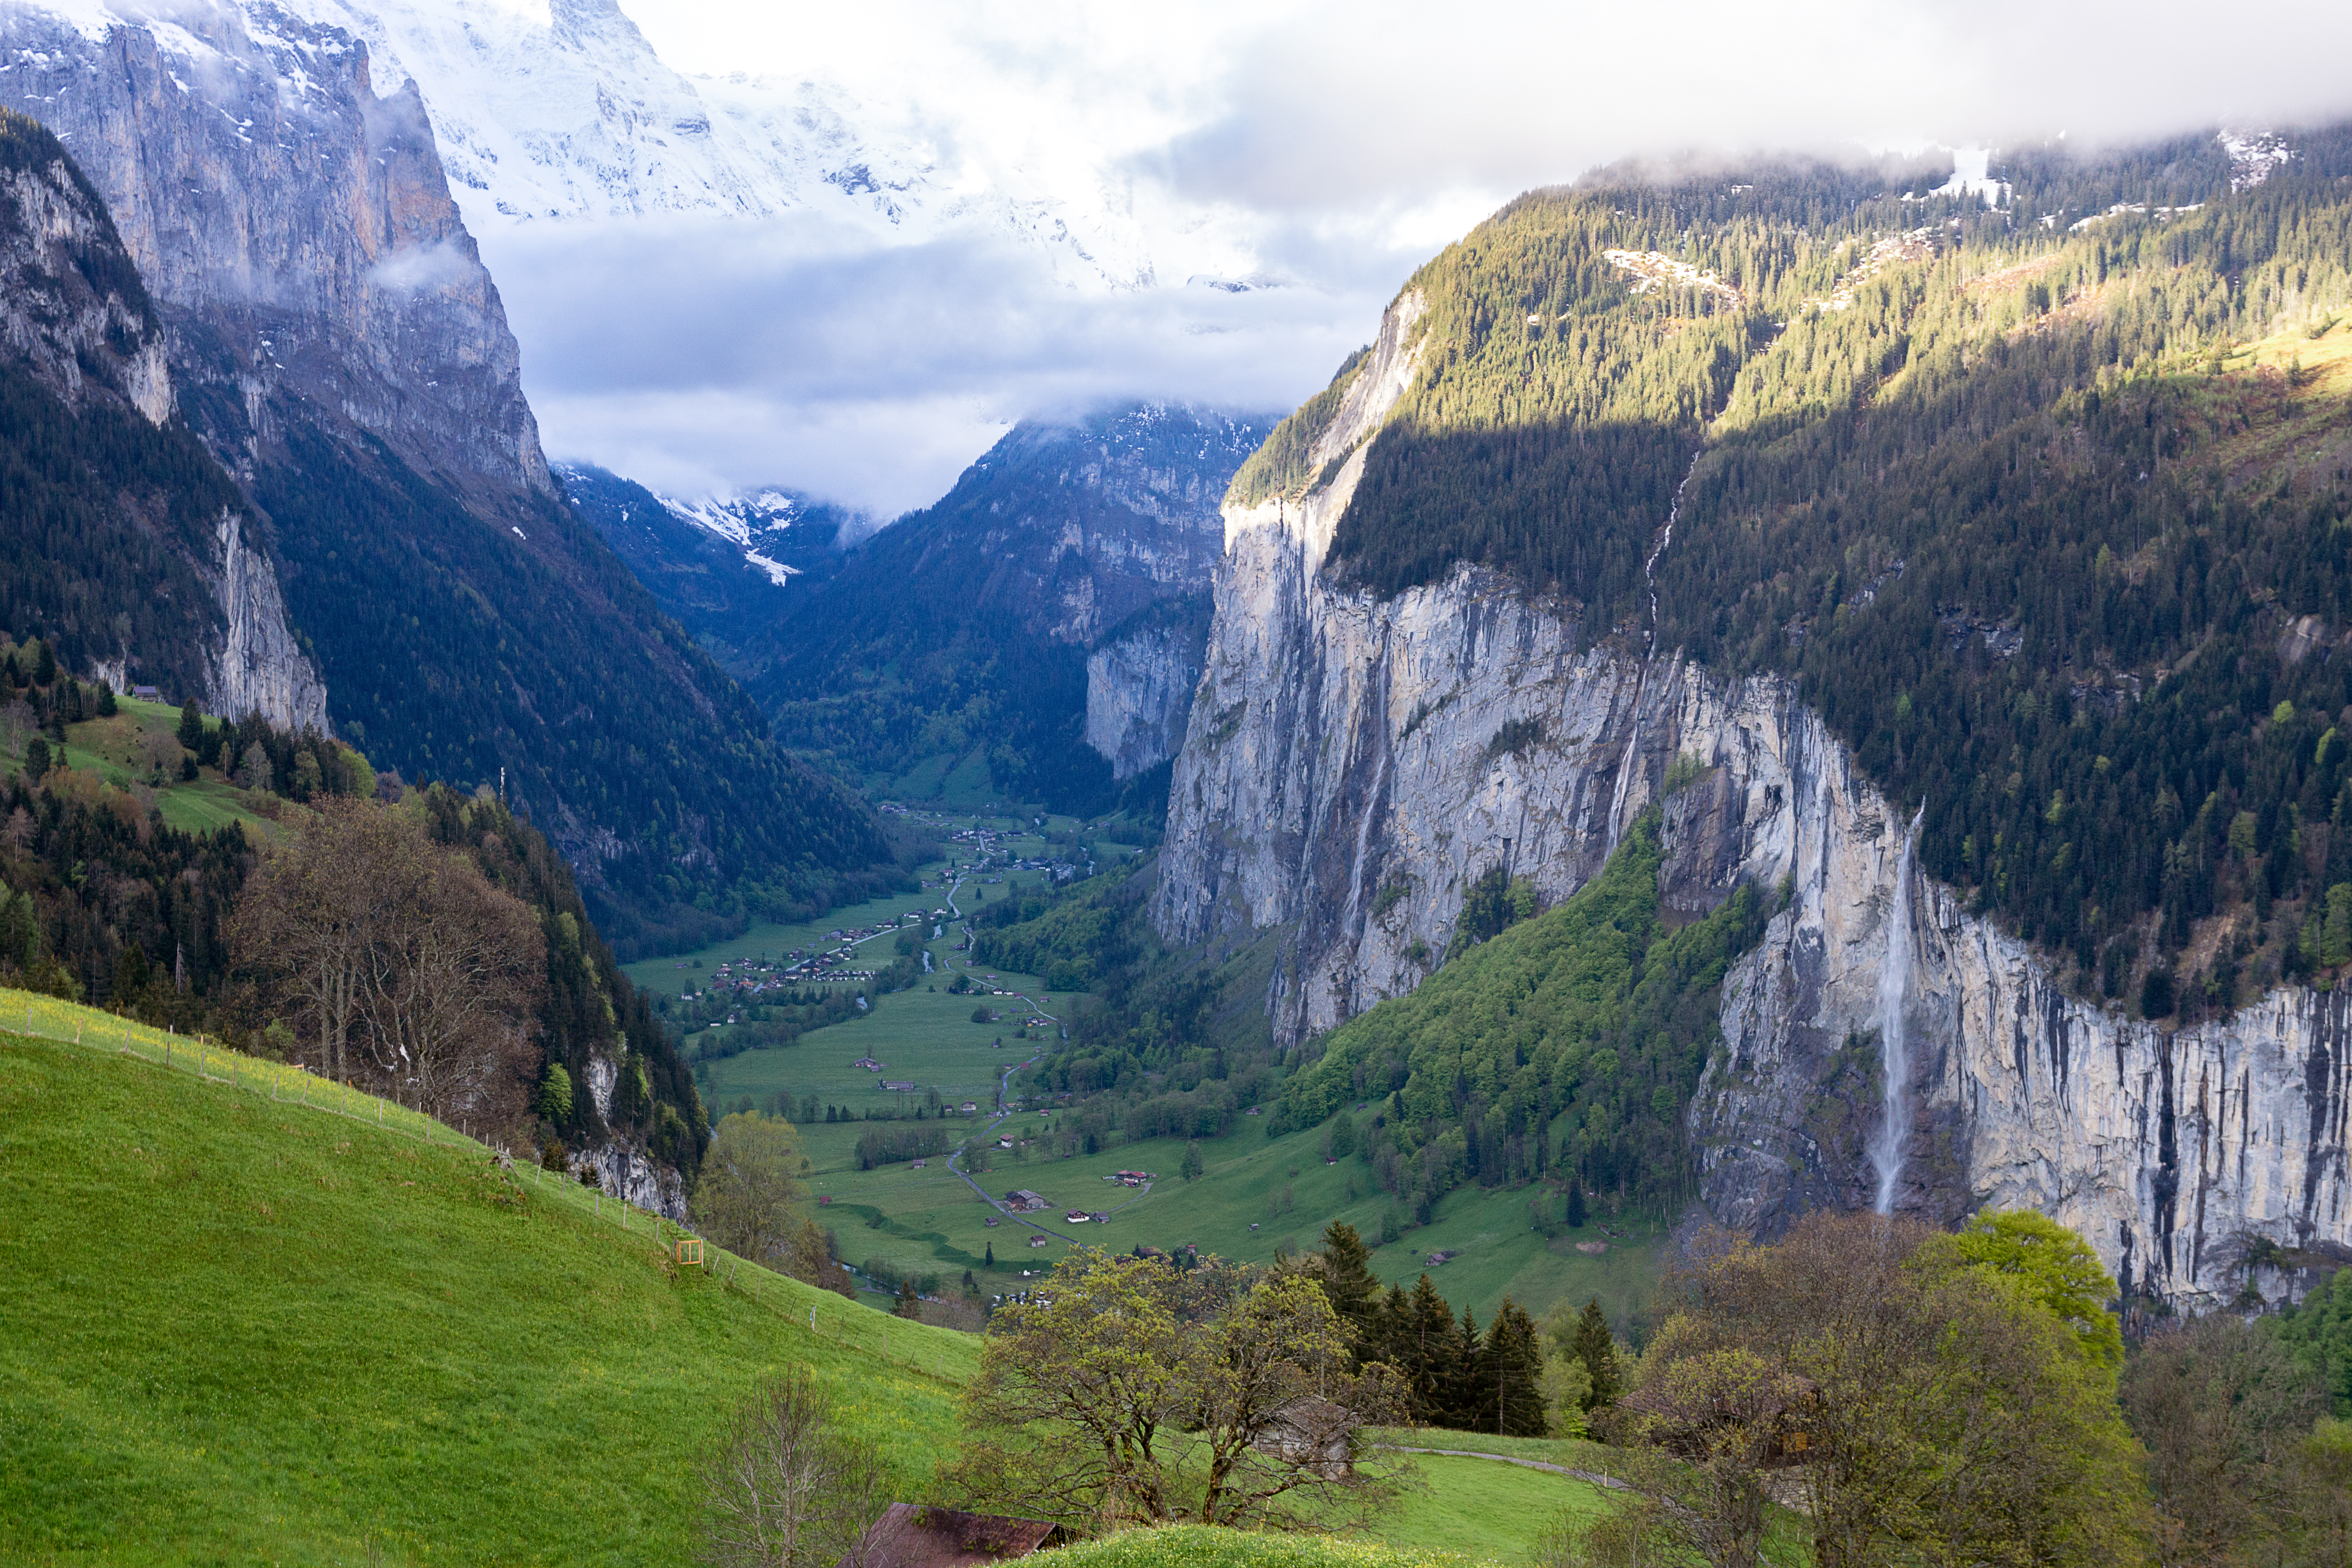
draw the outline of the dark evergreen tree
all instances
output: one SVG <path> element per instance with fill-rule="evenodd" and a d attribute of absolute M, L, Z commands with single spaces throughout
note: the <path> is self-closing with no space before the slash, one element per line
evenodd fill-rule
<path fill-rule="evenodd" d="M 179 743 L 189 752 L 197 752 L 204 738 L 204 716 L 201 707 L 193 698 L 183 704 L 176 733 Z"/>
<path fill-rule="evenodd" d="M 919 1321 L 921 1299 L 911 1278 L 900 1280 L 892 1314 L 902 1319 Z"/>
<path fill-rule="evenodd" d="M 1546 1435 L 1547 1422 L 1541 1383 L 1544 1363 L 1538 1333 L 1528 1314 L 1507 1295 L 1486 1331 L 1479 1370 L 1481 1398 L 1476 1430 L 1492 1430 L 1502 1436 L 1539 1436 Z"/>
<path fill-rule="evenodd" d="M 1603 1312 L 1596 1298 L 1590 1300 L 1580 1314 L 1570 1341 L 1570 1355 L 1583 1363 L 1591 1379 L 1591 1388 L 1583 1405 L 1587 1411 L 1615 1403 L 1622 1391 L 1614 1340 Z"/>
<path fill-rule="evenodd" d="M 1324 1247 L 1318 1261 L 1318 1279 L 1335 1312 L 1355 1331 L 1359 1345 L 1363 1343 L 1375 1312 L 1380 1287 L 1370 1268 L 1370 1252 L 1352 1226 L 1335 1219 L 1328 1225 L 1323 1237 Z"/>
<path fill-rule="evenodd" d="M 1587 1221 L 1588 1214 L 1580 1180 L 1571 1178 L 1567 1199 L 1565 1215 L 1567 1225 L 1572 1228 L 1580 1228 Z"/>
<path fill-rule="evenodd" d="M 992 1270 L 996 1266 L 996 1261 L 993 1257 L 992 1241 L 986 1244 L 983 1263 L 983 1267 Z"/>

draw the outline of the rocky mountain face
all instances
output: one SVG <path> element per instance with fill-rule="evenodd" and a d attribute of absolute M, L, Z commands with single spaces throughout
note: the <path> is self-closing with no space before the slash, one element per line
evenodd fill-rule
<path fill-rule="evenodd" d="M 0 100 L 45 121 L 83 163 L 156 300 L 186 417 L 268 525 L 217 542 L 224 561 L 276 565 L 294 622 L 310 636 L 339 729 L 383 766 L 468 786 L 502 780 L 574 865 L 601 921 L 623 951 L 700 937 L 743 917 L 742 898 L 802 910 L 889 860 L 870 813 L 775 752 L 756 711 L 714 663 L 682 636 L 593 529 L 564 507 L 542 455 L 502 306 L 452 197 L 421 97 L 410 81 L 380 97 L 367 47 L 351 33 L 273 4 L 185 7 L 0 5 Z M 648 766 L 673 750 L 702 760 L 695 769 Z M 244 591 L 223 599 L 236 615 L 259 602 Z M 231 641 L 262 649 L 271 638 L 255 628 Z"/>
<path fill-rule="evenodd" d="M 1234 471 L 1273 425 L 1269 418 L 1145 405 L 1069 422 L 1024 422 L 974 463 L 941 501 L 889 526 L 850 551 L 835 579 L 796 601 L 746 679 L 777 716 L 780 737 L 889 777 L 929 756 L 983 752 L 997 790 L 1087 813 L 1108 807 L 1115 784 L 1166 762 L 1181 735 L 1181 698 L 1196 681 L 1208 584 L 1223 537 L 1218 501 Z M 889 712 L 886 740 L 873 740 L 876 712 Z"/>
<path fill-rule="evenodd" d="M 365 49 L 348 35 L 272 7 L 255 7 L 252 22 L 233 9 L 184 8 L 158 25 L 77 23 L 37 7 L 0 7 L 0 97 L 55 130 L 105 197 L 137 266 L 162 306 L 204 330 L 204 378 L 248 410 L 247 463 L 272 439 L 271 404 L 289 396 L 383 439 L 420 471 L 467 485 L 485 480 L 544 495 L 552 491 L 498 294 L 450 196 L 421 101 L 412 83 L 378 97 Z"/>
<path fill-rule="evenodd" d="M 13 634 L 49 636 L 69 663 L 120 688 L 147 682 L 236 718 L 257 712 L 289 729 L 328 730 L 326 690 L 290 627 L 269 556 L 247 544 L 248 508 L 179 421 L 163 326 L 98 191 L 46 129 L 12 115 L 0 127 L 0 327 L 16 404 L 3 442 L 31 466 L 13 472 L 7 502 L 13 546 L 7 605 Z M 143 586 L 135 608 L 120 602 L 125 574 Z"/>
<path fill-rule="evenodd" d="M 927 237 L 959 230 L 993 235 L 1027 248 L 1072 282 L 1131 285 L 1152 277 L 1151 249 L 1118 175 L 1076 154 L 1069 170 L 1002 166 L 981 156 L 976 140 L 942 132 L 928 106 L 875 101 L 819 73 L 688 77 L 664 62 L 616 0 L 553 0 L 533 16 L 529 8 L 460 0 L 231 0 L 254 32 L 277 28 L 280 16 L 339 30 L 364 43 L 384 79 L 416 82 L 458 200 L 478 234 L 496 223 L 656 216 L 766 218 L 791 212 L 816 213 L 861 228 Z"/>
<path fill-rule="evenodd" d="M 2270 1245 L 2352 1260 L 2346 1009 L 2342 995 L 2280 985 L 2231 1014 L 2178 1029 L 2081 997 L 2038 951 L 2005 932 L 1910 860 L 1913 830 L 1784 678 L 1728 679 L 1627 637 L 1596 639 L 1578 626 L 1576 606 L 1474 564 L 1384 597 L 1326 570 L 1331 536 L 1364 470 L 1363 441 L 1412 377 L 1421 300 L 1402 297 L 1304 469 L 1324 475 L 1302 492 L 1230 509 L 1206 665 L 1175 772 L 1153 921 L 1170 942 L 1234 946 L 1270 928 L 1287 928 L 1269 1004 L 1279 1039 L 1293 1046 L 1420 982 L 1446 946 L 1470 882 L 1500 866 L 1556 900 L 1590 880 L 1642 806 L 1663 801 L 1667 907 L 1696 916 L 1745 883 L 1779 892 L 1779 913 L 1723 984 L 1721 1049 L 1688 1110 L 1707 1216 L 1766 1237 L 1810 1205 L 1869 1206 L 1884 1194 L 1895 1209 L 1946 1220 L 1984 1203 L 2034 1207 L 2084 1231 L 2130 1291 L 2207 1305 L 2231 1298 Z M 2266 1265 L 2252 1279 L 2273 1296 L 2294 1283 Z"/>

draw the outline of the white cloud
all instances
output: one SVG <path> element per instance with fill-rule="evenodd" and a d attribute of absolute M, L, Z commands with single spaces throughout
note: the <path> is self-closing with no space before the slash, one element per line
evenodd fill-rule
<path fill-rule="evenodd" d="M 1047 273 L 1038 247 L 933 224 L 918 241 L 806 212 L 743 220 L 604 219 L 478 227 L 525 349 L 527 380 L 553 452 L 607 462 L 675 489 L 782 481 L 887 511 L 932 499 L 1009 418 L 1097 398 L 1141 395 L 1286 407 L 1319 384 L 1414 265 L 1515 192 L 1631 154 L 1687 151 L 1999 144 L 2066 131 L 2080 144 L 2212 124 L 2296 121 L 2352 111 L 2352 6 L 2296 0 L 2225 21 L 2206 5 L 2067 4 L 1685 0 L 1673 7 L 1374 0 L 1111 7 L 1073 0 L 751 4 L 741 0 L 625 0 L 663 60 L 690 76 L 751 73 L 831 81 L 905 144 L 933 148 L 964 180 L 1014 193 L 1062 192 L 1148 246 L 1157 286 L 1124 291 Z M 1181 287 L 1186 274 L 1265 271 L 1298 286 L 1234 296 Z"/>

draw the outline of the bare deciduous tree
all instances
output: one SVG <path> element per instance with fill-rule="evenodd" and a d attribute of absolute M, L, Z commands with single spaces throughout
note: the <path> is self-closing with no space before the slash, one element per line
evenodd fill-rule
<path fill-rule="evenodd" d="M 704 1479 L 709 1528 L 702 1560 L 723 1568 L 827 1568 L 845 1558 L 856 1568 L 865 1531 L 883 1510 L 885 1476 L 877 1444 L 840 1429 L 830 1397 L 800 1368 L 765 1381 L 737 1412 L 723 1439 L 706 1466 Z"/>
<path fill-rule="evenodd" d="M 434 1115 L 495 1119 L 517 1112 L 537 1059 L 530 1036 L 546 964 L 539 923 L 520 902 L 491 886 L 469 859 L 429 842 L 421 826 L 398 811 L 355 800 L 322 798 L 290 838 L 272 852 L 240 900 L 230 931 L 237 960 L 262 978 L 266 995 L 292 1020 L 312 1066 L 333 1077 L 369 1084 Z"/>

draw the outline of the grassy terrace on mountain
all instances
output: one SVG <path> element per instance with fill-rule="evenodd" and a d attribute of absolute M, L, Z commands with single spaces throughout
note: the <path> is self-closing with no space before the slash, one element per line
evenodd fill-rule
<path fill-rule="evenodd" d="M 1601 875 L 1549 912 L 1511 925 L 1454 958 L 1409 995 L 1384 1001 L 1326 1036 L 1319 1055 L 1286 1081 L 1276 1127 L 1311 1127 L 1334 1118 L 1332 1145 L 1360 1146 L 1380 1185 L 1424 1222 L 1438 1197 L 1459 1184 L 1517 1185 L 1537 1177 L 1644 1199 L 1678 1194 L 1689 1165 L 1682 1117 L 1717 1037 L 1713 999 L 1727 965 L 1759 936 L 1769 912 L 1755 889 L 1744 887 L 1708 918 L 1670 932 L 1660 926 L 1658 814 L 1638 816 Z M 1370 1103 L 1370 1122 L 1359 1128 L 1347 1108 Z"/>
<path fill-rule="evenodd" d="M 2341 638 L 2352 616 L 2352 134 L 2334 130 L 2293 137 L 2302 155 L 2256 187 L 2232 193 L 2226 152 L 2206 138 L 2107 156 L 2038 152 L 2011 161 L 2009 206 L 1930 196 L 1897 171 L 1768 170 L 1642 184 L 1632 171 L 1520 198 L 1415 277 L 1429 303 L 1421 372 L 1378 437 L 1331 549 L 1342 577 L 1390 593 L 1475 560 L 1580 603 L 1586 637 L 1637 627 L 1647 612 L 1642 565 L 1686 475 L 1680 521 L 1657 567 L 1660 647 L 1683 647 L 1727 673 L 1784 670 L 1906 808 L 1926 802 L 1922 863 L 2074 963 L 2076 986 L 2160 1014 L 2224 1008 L 2263 983 L 2352 961 L 2352 803 L 2343 778 L 2352 698 Z"/>
<path fill-rule="evenodd" d="M 507 1173 L 444 1128 L 422 1142 L 415 1118 L 352 1095 L 353 1117 L 317 1108 L 332 1086 L 215 1050 L 199 1081 L 182 1039 L 166 1071 L 161 1034 L 130 1026 L 137 1057 L 111 1049 L 117 1019 L 6 994 L 0 1020 L 16 1027 L 28 1005 L 44 1033 L 88 1031 L 85 1047 L 0 1035 L 0 1555 L 13 1561 L 346 1563 L 409 1562 L 686 1563 L 700 1539 L 696 1462 L 731 1405 L 759 1373 L 799 1363 L 837 1391 L 850 1420 L 880 1437 L 898 1488 L 918 1496 L 954 1434 L 953 1394 L 973 1363 L 971 1338 L 898 1321 L 748 1265 L 732 1278 L 759 1280 L 759 1300 L 709 1271 L 668 1267 L 642 1213 L 624 1231 L 586 1190 L 523 1167 Z"/>

